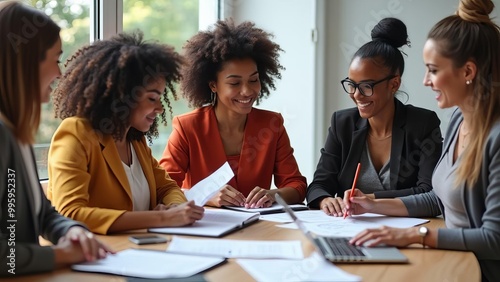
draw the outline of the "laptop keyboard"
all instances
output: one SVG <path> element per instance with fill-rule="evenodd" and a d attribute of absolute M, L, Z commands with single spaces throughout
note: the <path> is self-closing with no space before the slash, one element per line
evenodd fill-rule
<path fill-rule="evenodd" d="M 324 241 L 329 245 L 333 254 L 333 255 L 337 256 L 358 257 L 363 257 L 365 256 L 358 246 L 356 246 L 349 244 L 349 239 L 345 238 L 323 237 Z"/>

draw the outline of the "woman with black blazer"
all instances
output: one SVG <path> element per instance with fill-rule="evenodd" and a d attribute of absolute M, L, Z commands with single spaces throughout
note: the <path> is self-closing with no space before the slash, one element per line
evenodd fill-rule
<path fill-rule="evenodd" d="M 401 103 L 395 96 L 401 84 L 401 79 L 404 69 L 404 59 L 399 48 L 409 43 L 405 24 L 396 18 L 384 18 L 372 29 L 372 40 L 361 47 L 354 55 L 349 68 L 349 76 L 341 82 L 344 89 L 355 103 L 357 107 L 334 112 L 325 145 L 321 150 L 321 155 L 314 177 L 307 190 L 308 205 L 313 208 L 319 208 L 329 215 L 338 216 L 342 215 L 344 206 L 342 199 L 344 191 L 351 188 L 358 162 L 361 167 L 356 187 L 372 198 L 389 198 L 421 193 L 432 190 L 431 178 L 434 167 L 441 153 L 442 138 L 437 115 L 432 111 Z"/>

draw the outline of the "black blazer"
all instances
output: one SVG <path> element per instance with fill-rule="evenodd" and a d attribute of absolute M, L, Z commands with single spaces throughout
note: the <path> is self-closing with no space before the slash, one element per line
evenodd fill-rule
<path fill-rule="evenodd" d="M 392 143 L 390 161 L 390 184 L 391 190 L 375 192 L 375 198 L 389 198 L 421 193 L 432 190 L 431 177 L 442 150 L 442 137 L 439 125 L 440 121 L 435 112 L 410 105 L 405 105 L 395 98 L 395 113 L 392 131 Z M 308 187 L 306 197 L 309 207 L 318 208 L 320 200 L 326 197 L 332 197 L 337 193 L 339 197 L 343 197 L 344 191 L 351 188 L 357 164 L 360 160 L 363 146 L 365 146 L 369 125 L 368 120 L 360 117 L 357 107 L 336 112 L 332 115 L 331 124 L 325 145 L 321 150 L 321 156 L 316 169 L 313 180 Z"/>

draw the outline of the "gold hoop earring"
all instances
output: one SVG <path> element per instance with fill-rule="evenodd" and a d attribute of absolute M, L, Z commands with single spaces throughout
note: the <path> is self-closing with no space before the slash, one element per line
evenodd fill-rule
<path fill-rule="evenodd" d="M 214 106 L 215 106 L 217 99 L 217 97 L 216 92 L 211 91 L 211 105 Z"/>

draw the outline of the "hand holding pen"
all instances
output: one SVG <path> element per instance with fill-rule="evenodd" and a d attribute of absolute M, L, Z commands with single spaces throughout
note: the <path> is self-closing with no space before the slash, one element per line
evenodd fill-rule
<path fill-rule="evenodd" d="M 346 197 L 344 197 L 344 201 L 346 202 L 346 206 L 343 217 L 345 219 L 347 216 L 350 209 L 350 203 L 349 203 L 351 198 L 354 197 L 356 188 L 355 189 L 357 181 L 361 165 L 361 163 L 358 163 L 355 174 L 351 190 L 345 192 L 345 196 L 348 193 L 347 203 L 346 201 Z"/>

